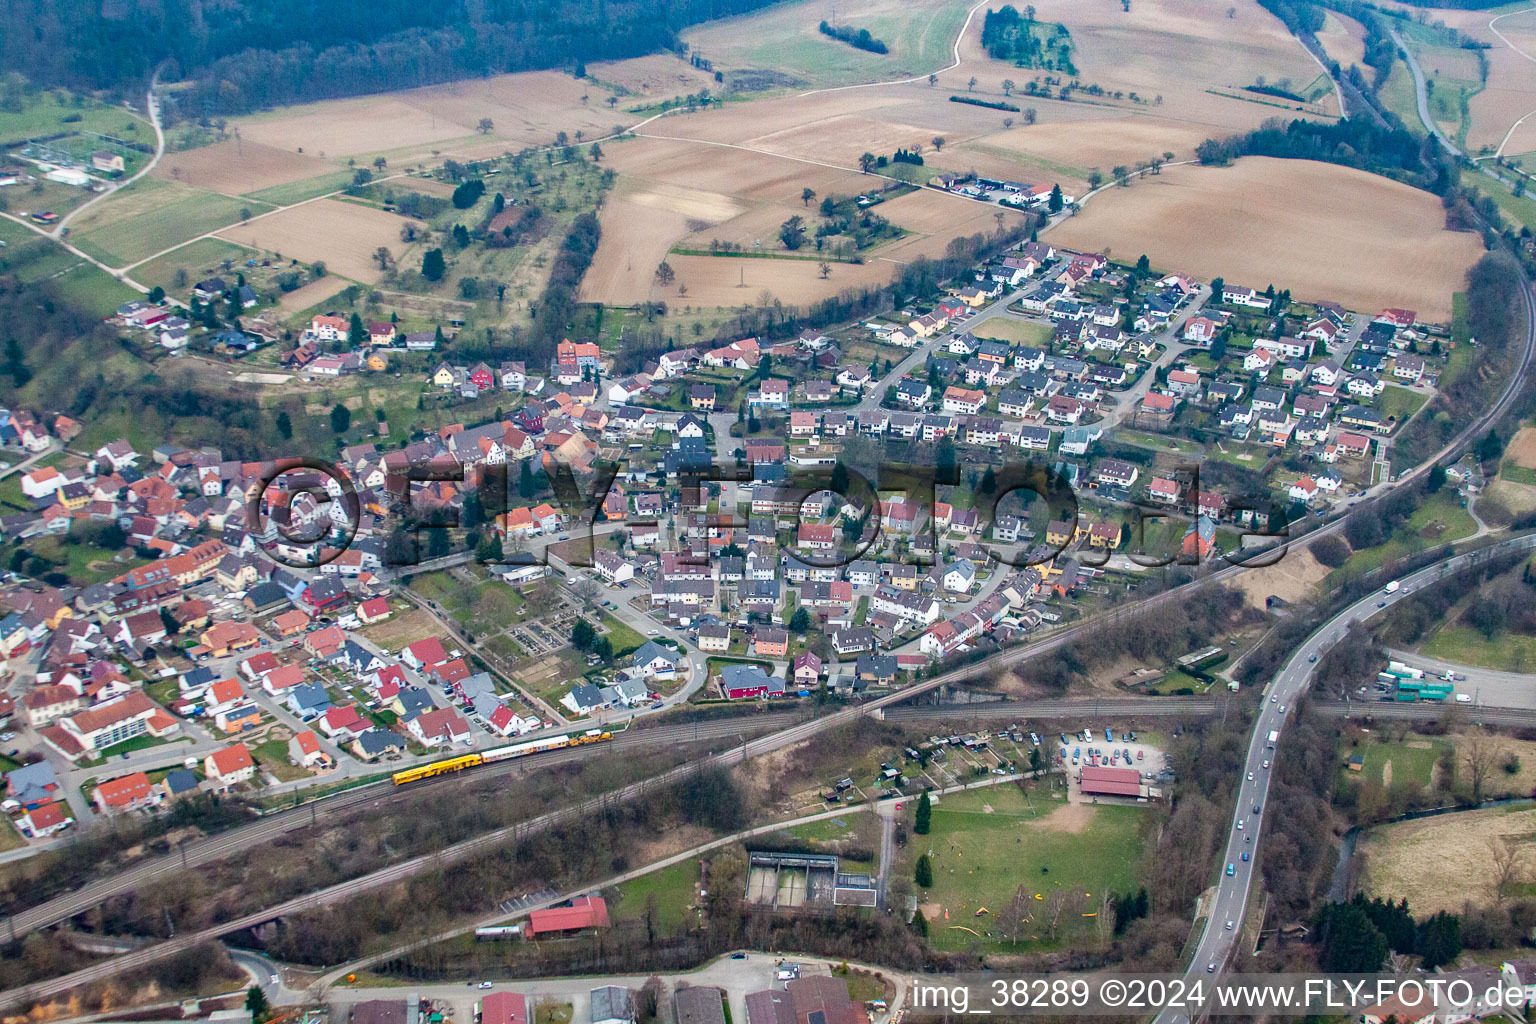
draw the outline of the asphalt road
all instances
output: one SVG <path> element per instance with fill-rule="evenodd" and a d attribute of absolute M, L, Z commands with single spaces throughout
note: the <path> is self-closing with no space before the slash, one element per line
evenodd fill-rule
<path fill-rule="evenodd" d="M 1221 970 L 1234 953 L 1254 879 L 1262 840 L 1263 806 L 1267 803 L 1272 763 L 1279 740 L 1271 744 L 1269 737 L 1284 730 L 1287 714 L 1311 683 L 1316 663 L 1327 650 L 1345 637 L 1352 625 L 1368 619 L 1434 581 L 1506 551 L 1536 549 L 1536 534 L 1530 534 L 1438 562 L 1400 580 L 1401 587 L 1395 594 L 1373 593 L 1354 603 L 1320 627 L 1296 650 L 1265 691 L 1243 767 L 1245 777 L 1239 788 L 1230 833 L 1214 895 L 1207 904 L 1207 921 L 1188 973 L 1191 978 Z M 1155 1024 L 1187 1024 L 1187 1014 L 1164 1011 L 1155 1020 Z M 1391 705 L 1366 702 L 1371 711 Z M 1443 714 L 1443 706 L 1435 705 L 1430 711 Z"/>

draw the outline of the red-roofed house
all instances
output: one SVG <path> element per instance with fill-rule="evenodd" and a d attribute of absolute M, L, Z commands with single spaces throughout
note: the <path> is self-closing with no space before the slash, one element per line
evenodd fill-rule
<path fill-rule="evenodd" d="M 376 597 L 364 602 L 358 606 L 356 613 L 359 621 L 366 625 L 388 618 L 391 613 L 387 599 L 383 597 Z"/>
<path fill-rule="evenodd" d="M 332 766 L 333 762 L 329 755 L 321 748 L 318 737 L 313 730 L 302 730 L 290 738 L 288 745 L 288 755 L 291 761 L 302 767 L 313 770 L 325 770 Z"/>
<path fill-rule="evenodd" d="M 118 813 L 157 805 L 160 801 L 160 792 L 150 784 L 147 774 L 141 771 L 127 776 L 101 783 L 96 788 L 93 798 L 102 813 Z"/>
<path fill-rule="evenodd" d="M 410 721 L 407 726 L 408 731 L 427 746 L 467 743 L 472 737 L 469 724 L 462 714 L 450 708 L 441 708 L 423 713 Z"/>
<path fill-rule="evenodd" d="M 236 744 L 207 755 L 204 760 L 204 770 L 209 782 L 218 790 L 226 790 L 236 785 L 251 779 L 255 773 L 255 763 L 245 744 Z"/>
<path fill-rule="evenodd" d="M 360 715 L 354 706 L 332 707 L 316 721 L 320 730 L 330 737 L 346 742 L 366 731 L 371 727 L 372 723 Z"/>
<path fill-rule="evenodd" d="M 609 926 L 609 918 L 605 900 L 600 897 L 587 896 L 574 899 L 570 906 L 531 911 L 526 931 L 530 937 L 549 934 Z"/>
<path fill-rule="evenodd" d="M 32 838 L 42 838 L 62 830 L 73 823 L 73 818 L 69 816 L 62 803 L 49 803 L 20 815 L 16 822 L 23 834 Z"/>
<path fill-rule="evenodd" d="M 241 663 L 241 672 L 250 680 L 254 682 L 266 674 L 279 667 L 279 663 L 276 657 L 272 652 L 264 651 L 252 656 Z"/>
<path fill-rule="evenodd" d="M 441 664 L 449 660 L 448 653 L 444 650 L 441 640 L 436 637 L 428 637 L 406 646 L 401 652 L 401 659 L 413 668 L 420 670 Z"/>
<path fill-rule="evenodd" d="M 299 665 L 283 665 L 268 672 L 262 682 L 262 689 L 272 696 L 281 696 L 294 686 L 298 685 L 304 681 L 305 675 L 303 667 Z"/>

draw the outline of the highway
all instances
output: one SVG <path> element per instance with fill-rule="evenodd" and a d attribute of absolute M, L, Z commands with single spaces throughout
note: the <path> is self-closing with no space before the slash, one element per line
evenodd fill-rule
<path fill-rule="evenodd" d="M 1432 582 L 1507 551 L 1536 549 L 1536 534 L 1529 534 L 1440 561 L 1401 579 L 1401 588 L 1391 595 L 1376 591 L 1357 601 L 1322 625 L 1296 650 L 1264 692 L 1247 753 L 1227 845 L 1216 882 L 1216 890 L 1207 905 L 1207 921 L 1188 972 L 1191 979 L 1223 969 L 1235 950 L 1256 873 L 1262 840 L 1263 807 L 1267 803 L 1272 764 L 1279 741 L 1270 743 L 1269 735 L 1284 732 L 1287 716 L 1312 682 L 1316 664 L 1329 648 L 1344 638 L 1353 624 L 1365 621 Z M 1187 1024 L 1187 1014 L 1166 1011 L 1158 1015 L 1153 1024 Z M 1363 713 L 1379 713 L 1400 705 L 1368 702 L 1354 705 Z M 1443 715 L 1445 706 L 1435 705 L 1421 710 Z"/>

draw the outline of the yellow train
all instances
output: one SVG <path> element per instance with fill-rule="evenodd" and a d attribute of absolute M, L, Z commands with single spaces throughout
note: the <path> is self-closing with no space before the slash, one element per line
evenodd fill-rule
<path fill-rule="evenodd" d="M 576 746 L 603 742 L 613 739 L 609 730 L 592 729 L 581 733 L 556 736 L 445 759 L 403 770 L 392 775 L 392 780 L 396 787 L 411 782 L 527 755 Z"/>

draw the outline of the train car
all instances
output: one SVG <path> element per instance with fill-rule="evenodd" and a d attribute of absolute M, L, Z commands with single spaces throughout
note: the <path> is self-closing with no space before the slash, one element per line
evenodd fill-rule
<path fill-rule="evenodd" d="M 475 753 L 431 763 L 395 773 L 391 778 L 397 786 L 422 779 L 528 755 L 610 740 L 613 734 L 607 730 L 593 729 L 580 734 L 564 734 L 497 748 L 481 753 Z"/>
<path fill-rule="evenodd" d="M 483 763 L 485 757 L 477 752 L 457 757 L 438 761 L 397 772 L 392 775 L 393 783 L 398 786 L 414 781 L 475 767 Z"/>
<path fill-rule="evenodd" d="M 561 735 L 492 749 L 483 755 L 486 762 L 491 763 L 536 753 L 565 748 L 571 745 L 570 735 Z"/>

